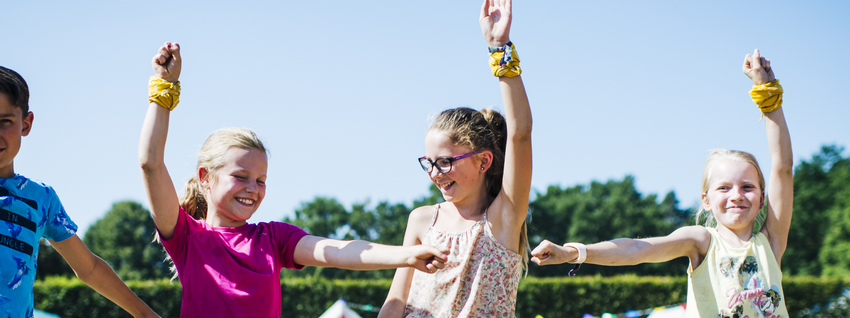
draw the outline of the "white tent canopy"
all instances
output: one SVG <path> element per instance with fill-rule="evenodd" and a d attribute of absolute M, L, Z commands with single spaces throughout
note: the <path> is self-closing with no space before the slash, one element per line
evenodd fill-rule
<path fill-rule="evenodd" d="M 319 318 L 360 318 L 362 317 L 348 307 L 344 299 L 340 299 L 336 302 L 322 314 Z"/>

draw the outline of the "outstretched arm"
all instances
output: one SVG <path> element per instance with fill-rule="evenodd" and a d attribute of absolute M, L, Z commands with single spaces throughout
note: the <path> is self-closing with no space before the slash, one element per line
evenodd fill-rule
<path fill-rule="evenodd" d="M 652 263 L 665 262 L 679 257 L 686 256 L 690 259 L 692 268 L 696 268 L 702 261 L 710 243 L 710 235 L 702 226 L 687 226 L 679 229 L 667 236 L 642 239 L 634 239 L 624 238 L 601 242 L 586 246 L 586 263 L 609 266 L 619 266 L 634 265 L 644 263 Z M 578 258 L 578 252 L 575 248 L 558 245 L 544 239 L 532 252 L 531 260 L 539 265 L 561 264 L 567 262 L 572 262 Z"/>
<path fill-rule="evenodd" d="M 309 235 L 302 238 L 296 246 L 294 258 L 295 263 L 310 266 L 333 267 L 355 270 L 368 270 L 387 269 L 403 267 L 412 267 L 425 272 L 432 273 L 438 269 L 443 268 L 447 258 L 448 251 L 442 251 L 434 247 L 422 245 L 410 246 L 391 246 L 358 240 L 350 241 L 337 240 Z"/>
<path fill-rule="evenodd" d="M 176 191 L 164 162 L 164 154 L 169 122 L 170 110 L 154 102 L 150 102 L 142 129 L 139 146 L 139 160 L 142 170 L 143 180 L 148 197 L 154 221 L 162 239 L 170 239 L 173 235 L 179 212 L 179 203 Z M 179 44 L 166 42 L 154 57 L 152 62 L 155 76 L 172 83 L 178 81 L 182 65 Z"/>
<path fill-rule="evenodd" d="M 518 246 L 519 242 L 518 233 L 525 219 L 528 209 L 532 172 L 532 148 L 531 144 L 532 116 L 528 100 L 521 76 L 517 75 L 513 77 L 499 76 L 500 86 L 504 107 L 507 132 L 507 143 L 505 151 L 505 162 L 502 187 L 502 191 L 492 207 L 499 211 L 500 220 L 491 220 L 499 227 L 497 237 L 501 243 L 509 242 L 513 243 L 505 246 Z M 510 41 L 510 31 L 512 19 L 512 0 L 485 0 L 480 15 L 479 19 L 483 34 L 489 46 L 494 47 L 503 47 Z"/>
<path fill-rule="evenodd" d="M 135 317 L 160 317 L 135 295 L 104 260 L 93 254 L 89 250 L 76 234 L 60 242 L 49 241 L 55 249 L 67 262 L 80 280 L 111 301 Z"/>
<path fill-rule="evenodd" d="M 793 157 L 789 131 L 785 120 L 783 111 L 781 107 L 771 112 L 765 113 L 767 137 L 771 160 L 771 171 L 770 171 L 767 191 L 768 197 L 766 218 L 762 231 L 768 238 L 777 261 L 781 264 L 781 258 L 786 248 L 789 230 L 792 216 L 793 202 Z M 752 80 L 755 85 L 761 85 L 776 80 L 769 60 L 760 56 L 760 52 L 756 49 L 753 55 L 747 54 L 742 68 L 746 75 Z"/>

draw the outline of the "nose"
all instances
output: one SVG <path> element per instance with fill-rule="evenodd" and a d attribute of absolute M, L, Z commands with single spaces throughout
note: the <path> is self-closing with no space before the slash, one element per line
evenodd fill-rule
<path fill-rule="evenodd" d="M 435 178 L 441 174 L 443 174 L 442 173 L 439 168 L 435 166 L 431 166 L 431 170 L 430 170 L 429 174 L 431 178 Z"/>
<path fill-rule="evenodd" d="M 246 192 L 253 193 L 258 191 L 259 186 L 256 181 L 252 181 L 254 182 L 248 182 L 248 184 L 246 188 Z"/>
<path fill-rule="evenodd" d="M 732 192 L 731 190 L 730 198 L 731 200 L 736 201 L 741 200 L 744 198 L 743 189 L 740 187 L 735 187 Z"/>

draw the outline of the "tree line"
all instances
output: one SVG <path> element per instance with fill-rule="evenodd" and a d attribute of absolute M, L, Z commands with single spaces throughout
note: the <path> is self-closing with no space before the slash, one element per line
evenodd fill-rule
<path fill-rule="evenodd" d="M 643 195 L 635 186 L 633 176 L 626 176 L 621 180 L 612 180 L 568 187 L 550 186 L 543 192 L 534 192 L 527 219 L 529 238 L 532 248 L 544 239 L 559 243 L 570 241 L 589 243 L 621 237 L 642 237 L 663 236 L 682 226 L 695 224 L 692 209 L 681 209 L 673 191 L 660 198 L 654 194 Z M 850 276 L 850 157 L 843 156 L 843 147 L 830 145 L 795 167 L 794 180 L 794 212 L 787 249 L 782 264 L 785 275 Z M 367 202 L 354 204 L 349 209 L 332 197 L 319 197 L 301 204 L 292 217 L 281 220 L 303 228 L 314 235 L 343 239 L 362 239 L 380 243 L 398 245 L 402 243 L 409 212 L 419 206 L 436 204 L 443 201 L 440 191 L 432 184 L 428 194 L 414 201 L 412 205 L 382 201 L 373 206 Z M 166 254 L 159 243 L 153 242 L 155 230 L 149 211 L 137 202 L 125 201 L 114 204 L 108 213 L 89 228 L 82 239 L 90 249 L 109 263 L 124 280 L 158 279 L 172 276 L 170 265 L 164 262 Z M 582 265 L 581 275 L 612 275 L 630 273 L 638 275 L 673 276 L 685 275 L 688 264 L 687 257 L 665 263 L 618 267 Z M 360 272 L 326 268 L 307 268 L 300 271 L 283 271 L 283 276 L 338 278 L 392 278 L 393 270 Z M 42 241 L 38 260 L 39 278 L 54 275 L 73 275 L 72 271 L 52 248 Z M 565 275 L 571 265 L 540 267 L 531 263 L 528 276 L 544 277 Z"/>

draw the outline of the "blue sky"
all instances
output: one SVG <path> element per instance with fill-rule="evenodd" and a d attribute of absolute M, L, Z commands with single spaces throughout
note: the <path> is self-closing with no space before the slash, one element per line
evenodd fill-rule
<path fill-rule="evenodd" d="M 429 181 L 414 159 L 424 153 L 424 134 L 430 117 L 443 109 L 461 106 L 502 108 L 497 81 L 488 73 L 486 47 L 477 22 L 480 1 L 430 2 L 390 1 L 248 1 L 130 2 L 90 1 L 49 3 L 25 1 L 5 2 L 0 64 L 20 72 L 30 84 L 34 126 L 16 160 L 16 171 L 54 186 L 72 218 L 84 231 L 117 201 L 131 199 L 147 204 L 137 160 L 138 138 L 147 104 L 146 89 L 152 55 L 165 40 L 182 43 L 184 62 L 181 103 L 173 114 L 165 159 L 179 192 L 194 169 L 200 145 L 214 129 L 233 126 L 255 129 L 271 150 L 267 196 L 252 221 L 279 220 L 316 196 L 335 197 L 344 203 L 389 201 L 407 203 L 427 193 Z M 747 92 L 752 84 L 740 70 L 744 55 L 758 47 L 771 63 L 786 92 L 784 109 L 791 132 L 796 164 L 832 142 L 850 148 L 850 104 L 846 97 L 850 3 L 842 1 L 798 2 L 586 1 L 519 1 L 515 1 L 512 40 L 516 44 L 534 117 L 534 188 L 542 192 L 550 185 L 570 186 L 634 175 L 640 192 L 663 195 L 674 190 L 685 208 L 698 200 L 701 170 L 709 148 L 728 148 L 753 152 L 766 170 L 770 168 L 763 123 Z"/>

